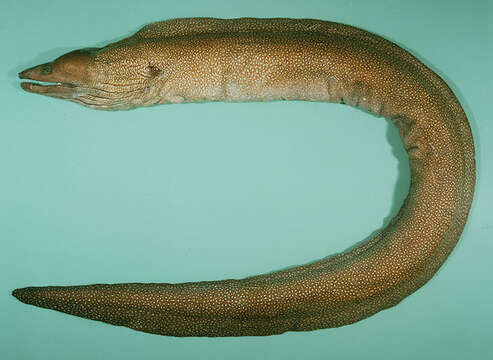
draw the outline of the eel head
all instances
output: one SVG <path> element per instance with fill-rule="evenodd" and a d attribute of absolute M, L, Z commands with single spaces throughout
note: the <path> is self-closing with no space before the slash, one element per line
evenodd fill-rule
<path fill-rule="evenodd" d="M 96 49 L 83 49 L 70 52 L 61 56 L 53 61 L 32 67 L 23 71 L 18 74 L 20 79 L 34 80 L 39 82 L 22 82 L 20 87 L 29 92 L 60 98 L 71 99 L 82 96 L 88 92 L 87 88 L 90 84 L 90 77 L 88 71 L 88 64 L 91 60 L 92 56 Z"/>
<path fill-rule="evenodd" d="M 133 99 L 142 99 L 144 96 L 138 94 L 149 88 L 149 84 L 144 84 L 144 79 L 132 79 L 131 73 L 116 74 L 114 70 L 122 67 L 113 67 L 111 62 L 101 61 L 100 56 L 101 51 L 105 52 L 106 48 L 87 48 L 73 51 L 65 54 L 50 62 L 44 63 L 25 70 L 18 74 L 20 79 L 34 80 L 21 82 L 21 88 L 28 92 L 69 100 L 93 108 L 104 110 L 121 110 L 139 106 Z"/>

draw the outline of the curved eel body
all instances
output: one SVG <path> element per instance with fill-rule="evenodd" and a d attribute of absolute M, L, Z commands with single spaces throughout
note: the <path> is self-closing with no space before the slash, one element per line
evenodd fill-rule
<path fill-rule="evenodd" d="M 475 182 L 475 168 L 473 140 L 466 116 L 454 94 L 442 79 L 405 50 L 378 36 L 350 26 L 325 21 L 285 19 L 230 19 L 191 18 L 159 22 L 146 26 L 132 36 L 104 47 L 78 50 L 64 55 L 54 61 L 20 72 L 19 77 L 52 84 L 27 82 L 21 84 L 26 91 L 67 99 L 96 109 L 123 109 L 160 103 L 219 101 L 304 100 L 344 103 L 391 119 L 397 128 L 409 157 L 411 180 L 409 193 L 397 216 L 371 239 L 349 250 L 306 265 L 272 273 L 235 280 L 175 284 L 163 283 L 103 284 L 61 287 L 31 287 L 14 290 L 13 295 L 25 303 L 154 334 L 177 336 L 234 336 L 279 334 L 288 331 L 303 331 L 342 326 L 356 322 L 395 305 L 422 286 L 433 276 L 454 248 L 464 227 L 472 200 Z"/>

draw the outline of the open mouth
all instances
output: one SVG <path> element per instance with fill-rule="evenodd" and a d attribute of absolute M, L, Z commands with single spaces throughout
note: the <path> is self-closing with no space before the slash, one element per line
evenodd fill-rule
<path fill-rule="evenodd" d="M 56 81 L 58 79 L 45 79 L 52 76 L 44 76 L 44 74 L 39 74 L 39 66 L 20 72 L 18 75 L 20 79 L 34 80 L 36 82 L 27 81 L 21 82 L 21 88 L 27 92 L 62 98 L 69 98 L 81 96 L 79 86 L 75 84 Z"/>
<path fill-rule="evenodd" d="M 75 94 L 74 90 L 77 86 L 73 84 L 63 83 L 48 83 L 26 82 L 21 82 L 21 88 L 28 92 L 41 94 L 46 95 L 54 96 L 58 95 L 63 97 L 70 96 Z"/>

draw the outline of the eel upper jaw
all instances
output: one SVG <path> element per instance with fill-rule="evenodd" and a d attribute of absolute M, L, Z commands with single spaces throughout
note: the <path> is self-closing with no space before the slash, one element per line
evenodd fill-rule
<path fill-rule="evenodd" d="M 41 75 L 41 69 L 47 64 L 43 64 L 24 70 L 18 74 L 19 78 L 24 79 L 33 80 L 37 82 L 21 82 L 21 88 L 27 92 L 39 94 L 58 98 L 71 99 L 77 98 L 86 94 L 87 94 L 87 90 L 79 84 L 67 82 L 53 74 L 47 75 Z"/>

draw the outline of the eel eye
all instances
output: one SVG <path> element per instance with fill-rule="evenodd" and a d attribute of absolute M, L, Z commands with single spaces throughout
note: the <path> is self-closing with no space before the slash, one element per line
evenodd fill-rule
<path fill-rule="evenodd" d="M 41 70 L 41 74 L 46 75 L 48 75 L 52 73 L 52 67 L 49 65 L 44 65 Z"/>

